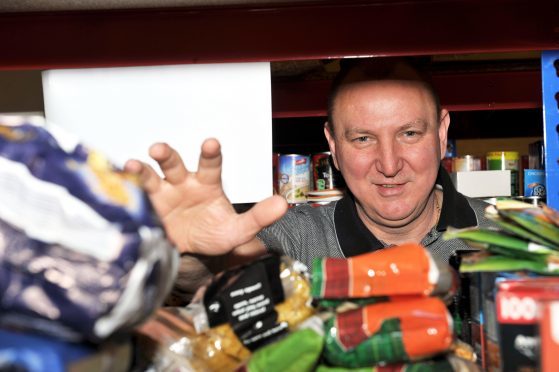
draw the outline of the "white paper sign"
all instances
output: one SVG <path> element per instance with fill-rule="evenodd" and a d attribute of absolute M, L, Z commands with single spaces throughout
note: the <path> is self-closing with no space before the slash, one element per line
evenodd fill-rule
<path fill-rule="evenodd" d="M 128 158 L 135 158 L 149 162 L 157 168 L 147 155 L 149 146 L 155 142 L 167 142 L 178 150 L 190 171 L 197 169 L 201 143 L 205 138 L 214 137 L 221 141 L 223 156 L 223 182 L 226 193 L 233 203 L 244 203 L 255 202 L 272 195 L 272 130 L 270 68 L 269 63 L 233 63 L 227 64 L 185 65 L 138 67 L 51 70 L 43 72 L 43 85 L 47 125 L 52 123 L 76 135 L 80 141 L 100 151 L 121 167 Z"/>

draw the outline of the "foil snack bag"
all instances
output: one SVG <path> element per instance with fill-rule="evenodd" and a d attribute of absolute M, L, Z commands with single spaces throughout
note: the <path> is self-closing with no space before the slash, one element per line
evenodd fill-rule
<path fill-rule="evenodd" d="M 43 127 L 27 124 L 15 126 L 0 125 L 0 297 L 0 325 L 8 327 L 47 333 L 68 340 L 86 340 L 98 342 L 120 331 L 128 330 L 146 318 L 163 300 L 172 285 L 178 263 L 178 253 L 168 242 L 143 191 L 133 177 L 118 170 L 100 154 L 78 143 L 63 148 L 55 136 Z"/>

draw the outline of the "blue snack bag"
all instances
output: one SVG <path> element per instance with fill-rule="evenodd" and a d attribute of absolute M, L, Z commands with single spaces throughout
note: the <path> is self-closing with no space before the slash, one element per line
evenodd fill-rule
<path fill-rule="evenodd" d="M 86 339 L 97 342 L 134 326 L 151 314 L 162 302 L 172 286 L 178 263 L 178 254 L 165 237 L 147 197 L 134 177 L 117 169 L 100 154 L 78 143 L 70 148 L 61 146 L 52 132 L 40 126 L 26 124 L 15 126 L 0 125 L 0 294 L 3 300 L 0 304 L 0 325 L 51 334 L 70 340 Z"/>

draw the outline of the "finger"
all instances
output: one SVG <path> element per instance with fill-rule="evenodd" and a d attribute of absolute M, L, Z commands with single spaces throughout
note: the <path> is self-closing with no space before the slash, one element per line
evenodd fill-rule
<path fill-rule="evenodd" d="M 152 167 L 147 164 L 137 160 L 130 160 L 126 162 L 124 169 L 129 172 L 130 172 L 139 176 L 139 180 L 142 187 L 148 194 L 156 193 L 160 189 L 162 181 L 159 176 Z"/>
<path fill-rule="evenodd" d="M 177 184 L 181 183 L 186 179 L 188 172 L 178 152 L 167 144 L 162 143 L 158 143 L 151 146 L 149 152 L 150 156 L 158 163 L 167 181 L 172 184 Z"/>
<path fill-rule="evenodd" d="M 216 139 L 211 138 L 204 141 L 202 145 L 197 176 L 200 182 L 206 184 L 221 184 L 222 162 L 221 145 Z"/>
<path fill-rule="evenodd" d="M 239 231 L 245 232 L 249 238 L 254 237 L 259 231 L 277 221 L 286 213 L 288 206 L 285 198 L 275 195 L 264 200 L 256 204 L 248 211 L 240 215 L 239 224 L 240 222 Z"/>

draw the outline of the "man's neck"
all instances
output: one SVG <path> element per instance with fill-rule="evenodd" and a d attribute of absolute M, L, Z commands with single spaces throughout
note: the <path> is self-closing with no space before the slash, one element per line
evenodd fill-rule
<path fill-rule="evenodd" d="M 358 208 L 358 214 L 367 228 L 372 232 L 377 239 L 386 245 L 397 245 L 412 242 L 420 243 L 429 231 L 437 225 L 441 210 L 443 197 L 441 190 L 436 190 L 431 195 L 424 209 L 417 219 L 406 225 L 397 227 L 384 226 L 376 224 L 367 217 L 363 215 L 363 211 Z"/>

